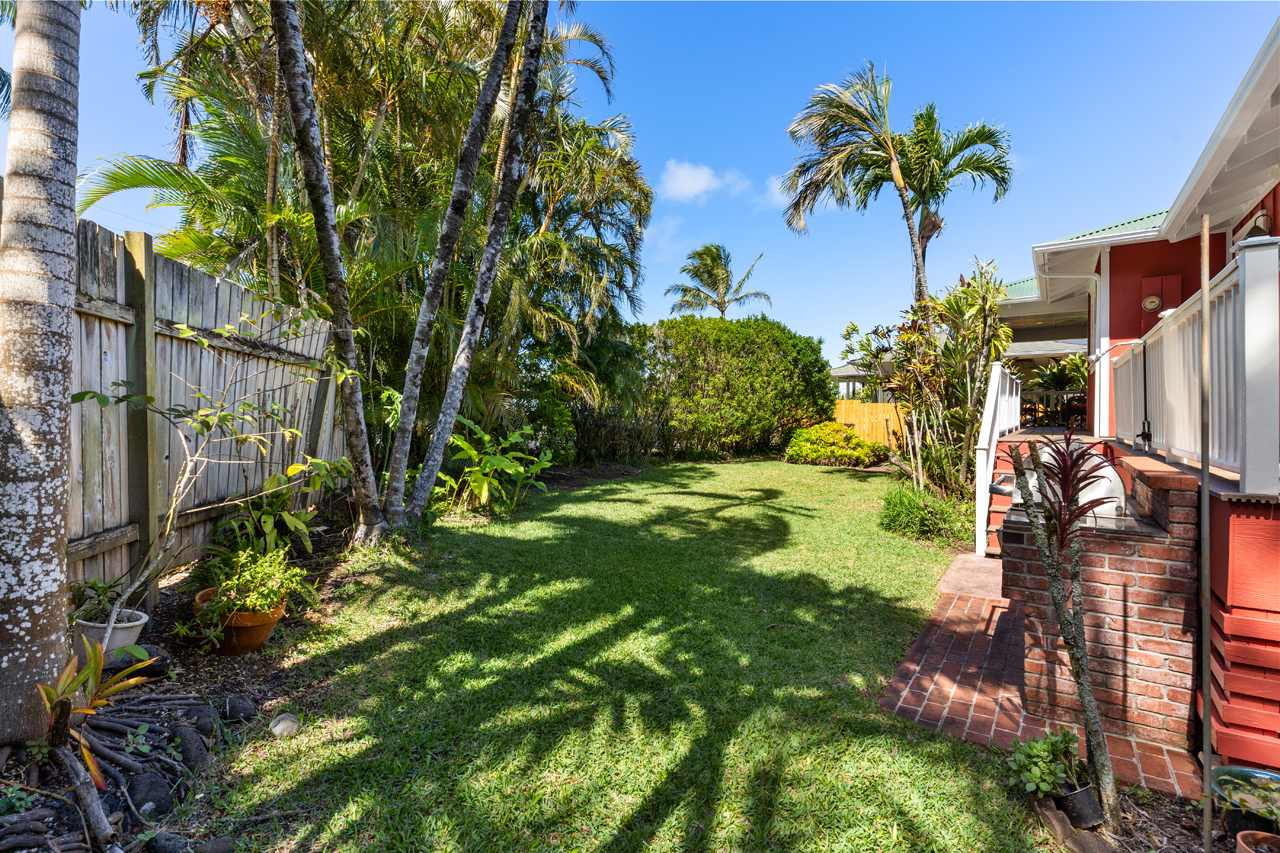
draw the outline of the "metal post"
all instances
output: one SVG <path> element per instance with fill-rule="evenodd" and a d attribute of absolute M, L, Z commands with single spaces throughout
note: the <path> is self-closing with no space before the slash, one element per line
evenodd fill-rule
<path fill-rule="evenodd" d="M 1200 668 L 1202 700 L 1202 784 L 1203 840 L 1205 853 L 1212 853 L 1213 843 L 1212 827 L 1213 807 L 1211 784 L 1212 756 L 1211 691 L 1210 545 L 1210 475 L 1209 471 L 1210 449 L 1210 334 L 1209 265 L 1210 227 L 1208 215 L 1201 215 L 1201 266 L 1200 405 L 1201 423 L 1199 519 L 1199 602 Z"/>

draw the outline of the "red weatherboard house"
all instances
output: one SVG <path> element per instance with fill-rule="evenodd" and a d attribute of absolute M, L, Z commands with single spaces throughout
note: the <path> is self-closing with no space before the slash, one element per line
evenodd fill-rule
<path fill-rule="evenodd" d="M 1280 766 L 1280 218 L 1280 23 L 1276 24 L 1177 198 L 1165 209 L 1032 248 L 1035 277 L 1011 284 L 1001 313 L 1015 330 L 1009 358 L 1038 363 L 1079 351 L 1095 361 L 1086 396 L 1071 403 L 1080 432 L 1116 463 L 1121 481 L 1117 517 L 1100 518 L 1088 551 L 1085 584 L 1092 655 L 1105 678 L 1098 695 L 1110 732 L 1135 744 L 1132 777 L 1155 750 L 1191 750 L 1199 745 L 1197 644 L 1206 636 L 1198 622 L 1198 485 L 1200 438 L 1200 231 L 1202 214 L 1210 219 L 1211 487 L 1212 688 L 1215 749 L 1224 762 Z M 1009 512 L 1010 500 L 979 488 L 974 549 L 1003 559 L 1004 596 L 1025 607 L 1025 700 L 1028 711 L 1050 720 L 1072 721 L 1076 700 L 1038 561 L 1021 512 Z M 1036 419 L 1016 376 L 998 366 L 985 412 L 979 461 L 995 483 L 1007 483 L 1010 464 L 1001 458 L 1011 444 L 1053 430 Z M 1190 778 L 1177 777 L 1165 787 L 1194 791 Z"/>

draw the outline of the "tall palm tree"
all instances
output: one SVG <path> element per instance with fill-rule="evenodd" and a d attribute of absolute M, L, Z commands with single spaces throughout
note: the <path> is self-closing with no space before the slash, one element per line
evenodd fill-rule
<path fill-rule="evenodd" d="M 771 306 L 770 297 L 762 291 L 742 291 L 762 255 L 758 256 L 746 273 L 734 285 L 731 267 L 731 255 L 722 244 L 706 244 L 688 254 L 688 262 L 679 270 L 690 277 L 692 284 L 676 283 L 667 288 L 665 295 L 678 297 L 670 313 L 699 312 L 708 308 L 716 308 L 724 320 L 728 308 L 735 304 L 745 304 L 753 302 L 763 302 Z"/>
<path fill-rule="evenodd" d="M 433 490 L 467 385 L 473 360 L 488 311 L 488 306 L 507 234 L 518 189 L 524 178 L 524 155 L 536 93 L 549 0 L 533 0 L 524 50 L 509 152 L 504 167 L 493 218 L 476 276 L 476 281 L 451 369 L 449 381 L 423 465 L 405 508 L 410 518 L 420 518 L 425 511 Z"/>
<path fill-rule="evenodd" d="M 54 682 L 68 655 L 65 613 L 67 514 L 70 484 L 69 449 L 71 350 L 76 254 L 74 195 L 78 133 L 78 62 L 81 9 L 78 0 L 26 2 L 17 4 L 3 220 L 0 230 L 0 442 L 6 462 L 0 471 L 0 616 L 0 745 L 44 737 L 50 719 L 35 684 Z"/>
<path fill-rule="evenodd" d="M 941 206 L 955 185 L 967 179 L 975 189 L 990 182 L 994 185 L 994 201 L 999 201 L 1008 191 L 1013 173 L 1008 133 L 1003 128 L 979 122 L 956 132 L 941 130 L 935 104 L 929 103 L 915 113 L 912 129 L 900 145 L 903 179 L 911 193 L 911 204 L 918 217 L 916 227 L 920 243 L 922 260 L 926 259 L 928 243 L 946 226 L 940 214 Z"/>
<path fill-rule="evenodd" d="M 863 211 L 891 183 L 900 199 L 913 253 L 915 302 L 922 303 L 928 295 L 925 259 L 927 245 L 944 226 L 938 209 L 955 185 L 968 177 L 975 187 L 993 182 L 997 201 L 1007 192 L 1013 172 L 1006 131 L 981 122 L 956 133 L 941 130 L 933 103 L 916 112 L 910 134 L 894 133 L 889 124 L 888 113 L 892 80 L 877 75 L 872 63 L 840 84 L 821 85 L 788 129 L 791 139 L 805 151 L 785 179 L 784 186 L 792 199 L 784 212 L 788 226 L 799 233 L 807 231 L 806 217 L 822 200 Z"/>

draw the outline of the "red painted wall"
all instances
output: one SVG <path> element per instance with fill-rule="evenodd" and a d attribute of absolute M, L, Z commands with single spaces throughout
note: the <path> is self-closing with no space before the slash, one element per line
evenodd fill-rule
<path fill-rule="evenodd" d="M 1177 276 L 1181 278 L 1180 292 L 1171 291 L 1167 281 L 1162 292 L 1164 303 L 1160 310 L 1173 309 L 1199 291 L 1200 277 L 1200 253 L 1199 236 L 1175 243 L 1160 241 L 1115 246 L 1110 249 L 1110 337 L 1113 342 L 1141 337 L 1154 323 L 1157 312 L 1145 312 L 1141 305 L 1144 295 L 1143 280 Z M 1216 275 L 1226 264 L 1225 234 L 1215 234 L 1210 236 L 1210 276 Z M 1144 314 L 1149 318 L 1149 324 L 1144 323 Z"/>

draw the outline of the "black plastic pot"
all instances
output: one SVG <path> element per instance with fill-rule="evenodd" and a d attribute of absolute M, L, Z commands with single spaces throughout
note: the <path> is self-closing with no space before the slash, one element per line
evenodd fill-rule
<path fill-rule="evenodd" d="M 1072 792 L 1061 795 L 1055 795 L 1053 799 L 1057 808 L 1067 816 L 1073 827 L 1080 829 L 1093 827 L 1103 823 L 1104 815 L 1100 805 L 1094 793 L 1091 783 L 1087 784 Z"/>

